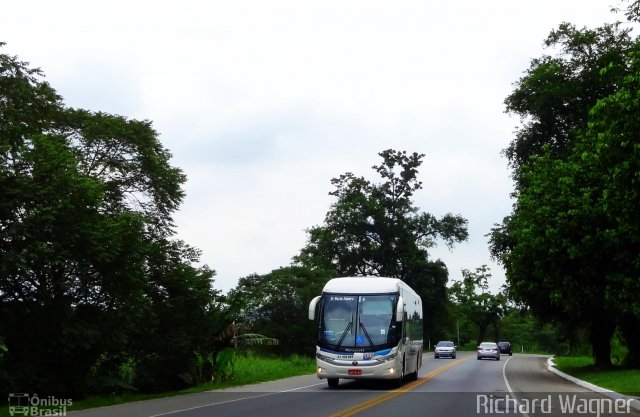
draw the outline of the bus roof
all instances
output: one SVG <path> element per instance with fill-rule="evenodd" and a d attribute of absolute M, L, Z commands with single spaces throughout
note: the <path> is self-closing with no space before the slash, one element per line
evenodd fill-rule
<path fill-rule="evenodd" d="M 398 292 L 401 287 L 415 294 L 415 292 L 405 283 L 401 280 L 396 278 L 369 276 L 367 277 L 347 277 L 335 278 L 328 281 L 323 288 L 323 292 L 332 293 L 370 294 L 381 293 L 393 293 Z"/>

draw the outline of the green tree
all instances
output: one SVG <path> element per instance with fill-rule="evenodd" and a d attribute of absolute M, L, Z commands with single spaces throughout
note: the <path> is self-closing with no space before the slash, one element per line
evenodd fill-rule
<path fill-rule="evenodd" d="M 619 23 L 605 25 L 596 29 L 578 28 L 569 23 L 564 23 L 552 31 L 544 42 L 546 47 L 556 51 L 557 55 L 546 55 L 532 60 L 530 67 L 515 84 L 515 89 L 505 100 L 507 112 L 520 117 L 523 123 L 504 152 L 514 170 L 514 178 L 518 181 L 521 170 L 525 170 L 530 157 L 542 155 L 544 146 L 554 158 L 564 159 L 571 150 L 578 132 L 586 126 L 589 111 L 599 99 L 615 92 L 620 76 L 626 73 L 627 53 L 635 43 L 629 34 L 630 28 L 621 28 Z M 599 70 L 614 63 L 616 69 L 603 76 Z"/>
<path fill-rule="evenodd" d="M 572 353 L 584 354 L 583 346 L 588 347 L 588 343 L 585 344 L 581 342 L 579 332 L 576 332 L 574 328 L 546 323 L 536 319 L 528 308 L 509 308 L 500 321 L 500 339 L 511 342 L 514 351 L 523 349 L 525 353 L 538 352 L 554 353 L 560 355 L 566 355 Z"/>
<path fill-rule="evenodd" d="M 412 201 L 414 193 L 422 188 L 422 184 L 417 178 L 418 170 L 425 155 L 389 149 L 379 153 L 383 163 L 372 167 L 383 181 L 377 184 L 349 172 L 331 180 L 335 190 L 329 193 L 337 198 L 327 214 L 323 225 L 308 229 L 308 242 L 294 261 L 310 267 L 336 271 L 338 276 L 351 276 L 366 275 L 396 277 L 405 281 L 422 296 L 425 312 L 432 319 L 424 321 L 426 334 L 431 335 L 441 331 L 436 327 L 446 313 L 446 285 L 448 273 L 443 262 L 429 260 L 428 250 L 436 244 L 437 239 L 442 239 L 449 247 L 468 238 L 467 220 L 458 215 L 447 214 L 439 218 L 419 210 Z"/>
<path fill-rule="evenodd" d="M 463 280 L 454 282 L 450 289 L 450 293 L 454 301 L 457 305 L 458 312 L 462 313 L 466 318 L 477 326 L 477 346 L 484 341 L 489 326 L 494 326 L 494 335 L 497 340 L 500 336 L 499 325 L 500 320 L 507 310 L 507 300 L 505 295 L 501 293 L 495 294 L 491 294 L 488 289 L 488 281 L 491 276 L 490 270 L 485 264 L 473 271 L 462 269 Z"/>
<path fill-rule="evenodd" d="M 631 58 L 637 43 L 618 23 L 599 28 L 578 30 L 570 24 L 563 24 L 548 37 L 546 46 L 559 48 L 558 56 L 533 60 L 530 70 L 517 82 L 515 91 L 506 99 L 507 109 L 523 118 L 523 125 L 505 152 L 513 166 L 516 185 L 514 212 L 491 232 L 492 254 L 504 264 L 511 293 L 517 300 L 528 304 L 539 317 L 572 326 L 584 326 L 589 330 L 596 366 L 610 367 L 611 339 L 619 318 L 635 308 L 630 295 L 637 292 L 632 268 L 622 269 L 620 265 L 630 265 L 637 255 L 637 241 L 621 238 L 635 221 L 616 213 L 637 209 L 637 200 L 623 198 L 612 205 L 611 195 L 620 195 L 609 178 L 611 165 L 600 151 L 611 145 L 600 140 L 614 131 L 607 127 L 613 120 L 607 119 L 604 108 L 615 109 L 618 124 L 628 124 L 635 116 L 624 107 L 613 105 L 613 101 L 620 100 L 621 84 L 635 76 Z M 632 155 L 618 152 L 623 167 L 630 163 Z M 625 187 L 635 188 L 634 182 L 626 181 Z M 622 244 L 630 244 L 631 252 L 624 249 Z M 629 326 L 634 327 L 634 320 L 628 320 Z M 598 119 L 603 122 L 595 129 Z"/>
<path fill-rule="evenodd" d="M 188 367 L 184 353 L 211 338 L 214 325 L 205 319 L 216 311 L 215 293 L 211 287 L 213 272 L 207 268 L 195 268 L 199 253 L 185 244 L 171 239 L 174 234 L 171 215 L 183 198 L 182 184 L 186 179 L 180 170 L 170 165 L 170 154 L 161 144 L 150 122 L 65 107 L 56 92 L 43 80 L 40 71 L 11 56 L 0 54 L 0 254 L 0 332 L 7 350 L 3 363 L 6 371 L 0 383 L 5 392 L 28 391 L 82 393 L 101 384 L 91 380 L 100 367 L 108 374 L 124 363 L 137 365 L 137 376 L 153 374 L 145 388 L 154 389 L 171 385 L 163 375 L 172 371 L 171 379 Z M 157 344 L 148 343 L 157 333 L 164 336 Z M 164 319 L 172 323 L 171 331 L 165 331 Z M 148 362 L 148 357 L 158 357 L 162 360 Z"/>
<path fill-rule="evenodd" d="M 634 286 L 611 273 L 619 268 L 616 264 L 618 253 L 617 228 L 602 201 L 603 193 L 601 172 L 589 169 L 581 162 L 581 156 L 576 155 L 566 160 L 558 160 L 548 155 L 534 158 L 530 171 L 522 176 L 527 185 L 519 194 L 518 203 L 508 223 L 508 233 L 514 244 L 499 255 L 507 270 L 507 279 L 516 298 L 527 303 L 539 317 L 574 326 L 586 326 L 590 331 L 593 353 L 598 367 L 610 367 L 610 340 L 617 326 L 622 307 L 631 305 L 622 301 L 632 295 Z"/>
<path fill-rule="evenodd" d="M 637 134 L 640 124 L 640 43 L 638 40 L 624 68 L 629 73 L 621 79 L 617 91 L 601 99 L 591 110 L 588 126 L 576 147 L 575 159 L 580 166 L 582 176 L 590 173 L 593 205 L 598 207 L 606 225 L 598 230 L 602 236 L 600 250 L 605 263 L 600 279 L 607 284 L 607 299 L 620 319 L 621 331 L 629 349 L 628 364 L 640 367 L 640 301 L 637 296 L 640 292 L 640 222 L 637 214 L 640 207 L 640 140 Z M 610 72 L 620 73 L 616 63 L 612 63 L 602 70 L 603 77 Z"/>
<path fill-rule="evenodd" d="M 313 355 L 317 337 L 317 331 L 308 321 L 308 305 L 315 296 L 320 295 L 324 284 L 331 278 L 335 276 L 333 271 L 326 271 L 298 266 L 281 267 L 265 275 L 254 274 L 240 279 L 237 285 L 228 295 L 228 299 L 233 311 L 238 312 L 237 320 L 253 332 L 259 333 L 280 340 L 278 351 L 285 354 L 293 353 Z"/>

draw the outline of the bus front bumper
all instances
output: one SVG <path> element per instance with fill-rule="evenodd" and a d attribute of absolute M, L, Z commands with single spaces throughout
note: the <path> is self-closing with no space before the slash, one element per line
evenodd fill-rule
<path fill-rule="evenodd" d="M 316 373 L 319 379 L 339 378 L 350 379 L 397 379 L 401 377 L 401 366 L 394 360 L 375 365 L 339 365 L 333 364 L 317 359 L 316 362 L 317 366 Z"/>

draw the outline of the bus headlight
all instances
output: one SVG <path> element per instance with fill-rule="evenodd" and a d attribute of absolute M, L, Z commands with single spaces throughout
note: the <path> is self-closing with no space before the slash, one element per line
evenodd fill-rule
<path fill-rule="evenodd" d="M 397 355 L 397 353 L 395 353 L 384 357 L 378 358 L 375 359 L 381 363 L 385 363 L 388 362 L 393 361 L 396 359 Z"/>
<path fill-rule="evenodd" d="M 329 363 L 333 362 L 333 359 L 327 356 L 323 355 L 319 353 L 316 353 L 316 355 L 317 359 L 318 359 L 325 362 Z"/>

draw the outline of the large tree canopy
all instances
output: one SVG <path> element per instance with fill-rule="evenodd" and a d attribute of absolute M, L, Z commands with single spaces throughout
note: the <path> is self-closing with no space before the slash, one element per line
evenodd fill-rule
<path fill-rule="evenodd" d="M 7 350 L 0 364 L 0 386 L 4 391 L 85 392 L 92 387 L 101 390 L 99 377 L 114 376 L 114 370 L 124 363 L 135 363 L 136 381 L 127 381 L 145 389 L 162 389 L 174 385 L 180 374 L 188 371 L 194 348 L 204 344 L 211 335 L 211 314 L 215 313 L 215 293 L 211 286 L 212 270 L 192 266 L 198 259 L 198 251 L 170 238 L 174 234 L 171 216 L 182 200 L 185 177 L 179 169 L 170 165 L 170 154 L 161 144 L 150 122 L 65 107 L 61 98 L 43 79 L 41 72 L 11 56 L 0 54 L 0 254 L 0 337 Z"/>
<path fill-rule="evenodd" d="M 561 50 L 556 57 L 533 61 L 532 67 L 516 85 L 516 90 L 507 100 L 508 109 L 521 115 L 527 120 L 506 152 L 513 166 L 516 185 L 514 211 L 491 234 L 492 253 L 504 264 L 511 294 L 529 305 L 538 316 L 573 326 L 584 326 L 589 329 L 597 367 L 610 367 L 610 339 L 618 324 L 625 331 L 632 358 L 638 355 L 638 338 L 631 335 L 638 329 L 639 251 L 637 211 L 640 207 L 637 197 L 637 146 L 637 80 L 640 73 L 636 61 L 638 41 L 630 38 L 628 30 L 621 30 L 618 25 L 609 25 L 593 30 L 579 30 L 566 23 L 550 35 L 547 44 Z"/>
<path fill-rule="evenodd" d="M 620 24 L 610 24 L 594 29 L 578 29 L 570 23 L 563 23 L 557 29 L 552 31 L 545 41 L 547 48 L 558 51 L 558 55 L 546 55 L 532 60 L 530 67 L 515 85 L 515 89 L 505 101 L 508 112 L 521 117 L 522 125 L 505 151 L 517 179 L 520 172 L 519 167 L 526 164 L 532 156 L 541 155 L 545 146 L 556 159 L 566 157 L 578 132 L 586 126 L 589 110 L 601 98 L 615 91 L 620 75 L 625 73 L 626 54 L 634 44 L 629 34 L 630 29 L 620 27 Z M 616 68 L 603 76 L 599 70 L 613 63 Z"/>
<path fill-rule="evenodd" d="M 389 149 L 379 153 L 383 163 L 372 167 L 383 180 L 378 184 L 348 172 L 331 181 L 336 190 L 329 193 L 337 198 L 327 214 L 323 225 L 308 229 L 309 243 L 294 260 L 304 265 L 325 270 L 335 270 L 338 276 L 371 275 L 401 278 L 419 292 L 423 298 L 425 310 L 433 320 L 425 321 L 427 333 L 431 334 L 437 321 L 435 317 L 445 311 L 447 273 L 446 266 L 440 261 L 430 261 L 428 251 L 441 238 L 449 247 L 468 238 L 467 220 L 458 215 L 447 214 L 439 218 L 419 210 L 413 203 L 413 194 L 423 187 L 417 176 L 424 155 Z"/>
<path fill-rule="evenodd" d="M 629 363 L 640 368 L 640 300 L 637 296 L 640 292 L 640 218 L 637 213 L 640 208 L 640 106 L 640 41 L 637 41 L 625 67 L 629 73 L 621 79 L 619 90 L 601 100 L 591 109 L 589 125 L 575 151 L 580 157 L 583 171 L 597 177 L 595 197 L 608 227 L 600 231 L 604 235 L 602 248 L 607 266 L 604 275 L 609 291 L 608 301 L 615 305 L 623 335 L 630 350 Z M 602 72 L 616 71 L 615 65 L 611 64 Z"/>

